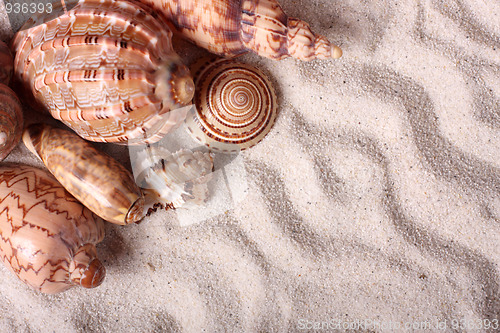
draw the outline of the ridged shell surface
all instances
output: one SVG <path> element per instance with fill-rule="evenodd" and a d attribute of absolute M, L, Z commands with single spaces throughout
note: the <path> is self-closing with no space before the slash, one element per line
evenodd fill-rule
<path fill-rule="evenodd" d="M 14 91 L 0 82 L 0 161 L 4 159 L 20 141 L 23 129 L 23 117 L 22 106 Z"/>
<path fill-rule="evenodd" d="M 110 222 L 122 225 L 137 222 L 142 219 L 144 212 L 144 200 L 141 190 L 136 184 L 132 174 L 116 160 L 103 152 L 96 149 L 90 142 L 86 141 L 69 131 L 42 124 L 29 125 L 24 132 L 23 141 L 28 148 L 43 161 L 47 168 L 64 187 L 77 199 L 97 215 Z"/>
<path fill-rule="evenodd" d="M 151 207 L 158 203 L 164 206 L 172 208 L 188 207 L 202 204 L 207 200 L 209 195 L 207 183 L 211 180 L 213 168 L 213 158 L 211 154 L 185 149 L 172 153 L 167 150 L 158 147 L 154 148 L 150 147 L 139 153 L 134 166 L 136 173 L 136 181 L 144 190 L 146 198 Z"/>
<path fill-rule="evenodd" d="M 6 266 L 24 282 L 42 292 L 51 294 L 63 291 L 75 285 L 91 288 L 101 284 L 105 275 L 105 269 L 96 257 L 95 245 L 104 238 L 104 228 L 102 220 L 94 215 L 67 192 L 48 172 L 33 167 L 16 164 L 0 165 L 0 257 Z"/>
<path fill-rule="evenodd" d="M 235 152 L 249 148 L 261 141 L 269 132 L 274 124 L 277 113 L 277 98 L 272 84 L 266 75 L 260 70 L 250 65 L 224 59 L 200 61 L 191 68 L 195 79 L 196 91 L 194 100 L 196 111 L 190 113 L 186 119 L 187 130 L 193 138 L 214 150 L 226 152 Z"/>
<path fill-rule="evenodd" d="M 288 17 L 276 0 L 140 0 L 165 15 L 171 23 L 172 28 L 189 40 L 213 53 L 225 56 L 234 56 L 248 51 L 252 51 L 262 56 L 278 60 L 291 57 L 306 61 L 317 59 L 339 58 L 342 54 L 341 49 L 329 42 L 326 38 L 311 31 L 307 23 L 298 19 Z"/>
<path fill-rule="evenodd" d="M 44 105 L 56 119 L 60 120 L 84 138 L 91 141 L 125 143 L 131 144 L 155 142 L 184 119 L 185 112 L 169 112 L 190 102 L 194 88 L 189 72 L 172 49 L 171 34 L 164 19 L 146 6 L 135 2 L 116 0 L 83 0 L 67 13 L 45 17 L 36 17 L 27 23 L 20 32 L 16 34 L 11 46 L 16 54 L 14 66 L 16 78 L 33 93 L 37 101 Z"/>

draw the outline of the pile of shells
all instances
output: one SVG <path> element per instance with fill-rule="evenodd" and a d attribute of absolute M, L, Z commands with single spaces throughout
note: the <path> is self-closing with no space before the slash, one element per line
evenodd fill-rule
<path fill-rule="evenodd" d="M 231 60 L 216 58 L 201 60 L 189 70 L 172 48 L 172 31 L 215 54 L 229 58 L 249 51 L 276 60 L 292 57 L 301 60 L 339 58 L 343 52 L 322 36 L 314 34 L 305 22 L 287 16 L 275 0 L 145 0 L 139 1 L 111 0 L 81 0 L 68 12 L 54 3 L 54 11 L 50 16 L 36 15 L 13 37 L 10 49 L 0 42 L 0 161 L 22 140 L 29 150 L 43 162 L 47 170 L 24 165 L 4 163 L 0 166 L 0 255 L 5 265 L 25 283 L 44 293 L 56 293 L 77 285 L 90 288 L 100 285 L 105 277 L 105 268 L 97 257 L 95 245 L 104 238 L 103 220 L 120 225 L 134 224 L 159 207 L 170 209 L 203 204 L 209 196 L 207 184 L 211 178 L 214 156 L 209 152 L 195 152 L 185 149 L 173 153 L 151 145 L 182 124 L 194 139 L 213 151 L 233 153 L 252 147 L 264 138 L 275 122 L 277 109 L 276 94 L 268 77 L 260 69 Z M 8 86 L 13 75 L 17 85 L 55 118 L 69 127 L 72 131 L 44 124 L 34 124 L 24 128 L 21 102 Z M 140 172 L 136 180 L 129 170 L 114 159 L 94 147 L 90 141 L 144 146 L 134 167 Z M 196 108 L 186 108 L 193 100 Z"/>

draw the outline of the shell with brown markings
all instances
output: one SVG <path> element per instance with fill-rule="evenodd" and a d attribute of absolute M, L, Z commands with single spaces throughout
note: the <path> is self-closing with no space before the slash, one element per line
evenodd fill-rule
<path fill-rule="evenodd" d="M 124 225 L 140 221 L 144 215 L 144 198 L 131 173 L 116 160 L 103 152 L 96 149 L 90 142 L 86 141 L 69 131 L 42 124 L 29 125 L 24 132 L 23 141 L 30 151 L 39 157 L 54 176 L 72 195 L 97 215 L 109 222 Z"/>
<path fill-rule="evenodd" d="M 286 15 L 276 0 L 140 0 L 144 3 L 163 13 L 171 23 L 171 27 L 189 40 L 213 53 L 225 56 L 235 56 L 248 51 L 252 51 L 262 56 L 278 60 L 291 57 L 306 61 L 317 59 L 339 58 L 342 54 L 341 48 L 330 43 L 325 37 L 313 33 L 306 22 Z"/>
<path fill-rule="evenodd" d="M 193 138 L 214 150 L 225 152 L 236 152 L 249 148 L 261 141 L 269 132 L 274 124 L 277 114 L 277 100 L 274 88 L 268 77 L 261 70 L 250 65 L 224 59 L 211 59 L 204 61 L 200 61 L 192 67 L 196 88 L 194 101 L 196 109 L 188 114 L 186 121 L 187 129 Z"/>
<path fill-rule="evenodd" d="M 67 192 L 48 172 L 29 166 L 14 164 L 0 165 L 0 257 L 6 266 L 25 283 L 42 292 L 51 294 L 63 291 L 76 285 L 88 288 L 96 287 L 102 283 L 105 275 L 104 266 L 97 258 L 95 245 L 104 238 L 104 228 L 102 220 L 94 215 Z"/>
<path fill-rule="evenodd" d="M 172 48 L 170 31 L 165 20 L 145 5 L 135 2 L 120 0 L 83 0 L 67 13 L 54 11 L 51 17 L 39 16 L 31 19 L 13 39 L 12 48 L 16 54 L 14 67 L 16 79 L 32 92 L 36 99 L 48 109 L 53 117 L 63 122 L 83 138 L 91 141 L 135 144 L 154 142 L 158 140 L 185 118 L 185 112 L 171 112 L 191 102 L 194 87 L 190 74 Z"/>

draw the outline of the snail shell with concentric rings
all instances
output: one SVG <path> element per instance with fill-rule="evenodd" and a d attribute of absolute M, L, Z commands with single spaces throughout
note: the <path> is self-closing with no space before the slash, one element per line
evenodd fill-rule
<path fill-rule="evenodd" d="M 212 59 L 197 63 L 192 67 L 196 88 L 194 100 L 196 110 L 190 113 L 186 119 L 187 130 L 196 140 L 215 150 L 225 152 L 236 152 L 253 146 L 262 140 L 269 132 L 274 124 L 277 113 L 277 100 L 274 88 L 268 77 L 259 69 L 250 65 L 225 59 Z"/>

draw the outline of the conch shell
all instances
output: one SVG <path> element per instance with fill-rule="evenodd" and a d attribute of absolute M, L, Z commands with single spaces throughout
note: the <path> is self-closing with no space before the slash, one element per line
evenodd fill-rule
<path fill-rule="evenodd" d="M 330 43 L 324 36 L 314 34 L 307 23 L 298 19 L 289 17 L 285 14 L 276 0 L 140 0 L 144 3 L 164 14 L 171 23 L 172 28 L 189 40 L 213 53 L 225 56 L 233 56 L 241 54 L 250 50 L 262 56 L 278 60 L 291 57 L 306 61 L 317 59 L 339 58 L 342 54 L 341 48 Z"/>
<path fill-rule="evenodd" d="M 30 151 L 39 157 L 54 176 L 64 187 L 69 192 L 89 209 L 105 220 L 117 224 L 124 225 L 140 221 L 144 215 L 144 198 L 140 189 L 136 184 L 131 173 L 117 161 L 103 152 L 99 151 L 89 142 L 82 139 L 70 131 L 43 124 L 35 124 L 27 127 L 23 135 L 23 141 Z"/>
<path fill-rule="evenodd" d="M 82 0 L 67 13 L 54 11 L 51 17 L 38 16 L 32 19 L 15 35 L 11 47 L 16 54 L 14 66 L 16 79 L 28 90 L 32 92 L 38 102 L 46 107 L 54 118 L 60 120 L 82 137 L 90 141 L 135 144 L 156 142 L 183 120 L 186 112 L 175 112 L 171 111 L 190 103 L 194 92 L 194 85 L 188 69 L 182 63 L 172 48 L 171 33 L 165 20 L 145 5 L 135 2 L 120 0 Z"/>
<path fill-rule="evenodd" d="M 97 287 L 102 283 L 105 276 L 105 268 L 97 258 L 95 245 L 104 238 L 104 228 L 102 220 L 94 215 L 67 192 L 48 172 L 33 167 L 17 164 L 7 164 L 0 167 L 0 257 L 6 266 L 25 283 L 42 292 L 51 294 L 63 291 L 77 285 L 87 288 Z"/>

